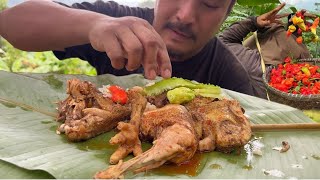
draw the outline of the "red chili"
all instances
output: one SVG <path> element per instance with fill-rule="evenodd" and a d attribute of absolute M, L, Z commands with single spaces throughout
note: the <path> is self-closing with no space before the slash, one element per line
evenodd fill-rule
<path fill-rule="evenodd" d="M 279 65 L 271 70 L 269 85 L 281 91 L 296 94 L 301 94 L 305 95 L 314 94 L 320 94 L 320 70 L 319 66 L 306 63 L 294 63 L 290 57 L 284 58 L 284 63 Z"/>
<path fill-rule="evenodd" d="M 303 40 L 302 36 L 300 36 L 296 38 L 296 42 L 299 44 L 302 44 Z"/>
<path fill-rule="evenodd" d="M 110 92 L 112 101 L 116 103 L 125 104 L 126 104 L 128 100 L 128 96 L 125 90 L 118 86 L 114 85 L 110 86 L 108 87 L 110 88 L 108 88 Z"/>

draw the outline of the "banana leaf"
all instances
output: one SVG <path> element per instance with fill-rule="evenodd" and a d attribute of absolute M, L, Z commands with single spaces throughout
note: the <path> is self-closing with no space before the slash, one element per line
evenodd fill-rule
<path fill-rule="evenodd" d="M 92 77 L 81 75 L 35 74 L 23 73 L 19 74 L 0 71 L 0 178 L 14 178 L 35 179 L 39 178 L 46 179 L 54 178 L 61 179 L 90 179 L 98 171 L 108 167 L 108 159 L 116 147 L 110 146 L 108 142 L 115 132 L 109 132 L 87 141 L 78 143 L 68 142 L 64 136 L 55 134 L 58 123 L 54 121 L 56 113 L 56 102 L 65 98 L 66 80 L 73 78 L 77 78 L 95 83 L 97 87 L 108 84 L 116 84 L 128 88 L 136 85 L 140 86 L 150 82 L 139 75 L 133 75 L 118 77 L 110 75 L 104 75 Z M 165 165 L 159 168 L 144 173 L 134 174 L 127 174 L 126 178 L 229 178 L 316 178 L 320 177 L 320 172 L 318 168 L 320 164 L 320 148 L 318 144 L 320 140 L 320 131 L 312 131 L 293 131 L 255 132 L 253 141 L 241 151 L 228 154 L 215 152 L 196 154 L 190 162 L 179 166 L 173 165 Z M 231 98 L 237 99 L 245 110 L 246 115 L 253 124 L 302 123 L 314 123 L 298 109 L 228 90 L 223 90 L 224 94 Z M 281 146 L 282 141 L 287 141 L 291 147 L 287 152 L 282 153 L 271 149 L 276 146 Z M 262 156 L 252 155 L 257 141 L 262 144 L 261 148 Z M 144 149 L 150 148 L 150 144 L 146 143 L 142 145 Z"/>

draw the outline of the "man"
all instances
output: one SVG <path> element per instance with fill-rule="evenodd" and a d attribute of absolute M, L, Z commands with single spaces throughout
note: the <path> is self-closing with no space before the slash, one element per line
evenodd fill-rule
<path fill-rule="evenodd" d="M 96 1 L 95 3 L 87 3 L 75 4 L 70 8 L 50 1 L 36 0 L 26 2 L 0 13 L 0 34 L 16 47 L 25 50 L 34 51 L 53 50 L 58 58 L 62 59 L 72 57 L 78 57 L 87 61 L 97 69 L 98 74 L 108 73 L 118 75 L 124 75 L 132 73 L 144 73 L 146 78 L 153 79 L 158 75 L 167 78 L 173 76 L 195 80 L 200 82 L 218 85 L 224 88 L 248 94 L 253 95 L 253 87 L 250 82 L 248 74 L 242 65 L 232 53 L 217 38 L 212 36 L 218 32 L 219 28 L 227 16 L 235 2 L 234 0 L 221 1 L 217 0 L 160 0 L 156 1 L 155 9 L 126 7 L 113 2 Z"/>
<path fill-rule="evenodd" d="M 223 32 L 219 37 L 231 49 L 248 71 L 255 89 L 256 93 L 259 97 L 266 98 L 266 91 L 262 76 L 263 76 L 261 56 L 263 58 L 263 62 L 266 66 L 275 65 L 282 63 L 286 57 L 291 56 L 296 59 L 305 58 L 309 58 L 310 54 L 307 48 L 304 44 L 298 44 L 295 40 L 296 36 L 287 37 L 285 28 L 282 24 L 281 18 L 286 17 L 290 14 L 277 14 L 285 5 L 285 2 L 271 11 L 257 17 L 251 17 L 242 21 L 236 22 Z M 256 44 L 256 40 L 254 36 L 249 37 L 246 41 L 242 42 L 250 32 L 254 32 L 257 31 L 257 37 L 261 50 L 261 55 Z M 310 13 L 309 17 L 313 17 Z"/>

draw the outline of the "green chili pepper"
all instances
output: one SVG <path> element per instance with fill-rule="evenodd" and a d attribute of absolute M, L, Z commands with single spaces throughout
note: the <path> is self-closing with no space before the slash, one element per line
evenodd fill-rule
<path fill-rule="evenodd" d="M 156 82 L 154 85 L 145 87 L 144 90 L 146 92 L 147 96 L 158 95 L 166 91 L 173 89 L 177 87 L 187 87 L 196 86 L 191 81 L 180 78 L 176 78 L 174 77 L 172 78 L 166 79 Z"/>
<path fill-rule="evenodd" d="M 166 91 L 174 89 L 180 87 L 186 87 L 193 90 L 194 91 L 196 95 L 200 95 L 206 97 L 216 97 L 220 95 L 221 94 L 221 90 L 219 86 L 215 86 L 210 84 L 206 84 L 194 82 L 185 79 L 173 77 L 173 78 L 166 79 L 156 82 L 154 85 L 148 86 L 144 88 L 144 92 L 149 96 L 158 95 Z"/>
<path fill-rule="evenodd" d="M 169 90 L 167 93 L 167 97 L 170 103 L 173 104 L 181 104 L 186 103 L 190 101 L 195 98 L 196 95 L 194 91 L 188 88 L 184 87 L 179 87 L 172 90 Z"/>
<path fill-rule="evenodd" d="M 202 89 L 194 89 L 194 92 L 197 94 L 195 95 L 199 95 L 205 97 L 217 98 L 221 98 L 221 91 L 220 87 L 215 86 L 214 88 Z"/>
<path fill-rule="evenodd" d="M 286 70 L 282 70 L 282 75 L 286 75 Z"/>

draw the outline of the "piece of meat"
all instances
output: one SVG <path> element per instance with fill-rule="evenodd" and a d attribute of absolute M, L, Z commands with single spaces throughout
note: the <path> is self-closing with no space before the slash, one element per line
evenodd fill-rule
<path fill-rule="evenodd" d="M 159 95 L 153 96 L 148 96 L 147 98 L 148 102 L 154 105 L 158 108 L 164 107 L 165 105 L 169 104 L 169 100 L 167 98 L 167 92 L 165 92 Z"/>
<path fill-rule="evenodd" d="M 110 144 L 115 145 L 119 145 L 118 149 L 111 155 L 110 160 L 110 164 L 114 164 L 118 163 L 121 159 L 125 158 L 128 154 L 132 153 L 136 156 L 142 153 L 141 142 L 139 138 L 139 130 L 141 118 L 144 111 L 146 107 L 147 101 L 143 93 L 143 89 L 140 87 L 134 87 L 128 91 L 129 100 L 131 105 L 131 115 L 129 123 L 119 123 L 117 128 L 121 131 L 109 140 Z"/>
<path fill-rule="evenodd" d="M 143 139 L 153 140 L 153 146 L 147 151 L 133 158 L 126 162 L 121 161 L 116 165 L 111 166 L 104 171 L 98 172 L 94 177 L 100 179 L 117 178 L 123 178 L 126 171 L 140 172 L 155 168 L 160 166 L 166 162 L 170 162 L 179 164 L 192 158 L 197 149 L 198 141 L 197 135 L 194 129 L 194 122 L 191 115 L 184 106 L 178 105 L 168 105 L 164 107 L 144 113 L 141 121 L 140 132 Z"/>
<path fill-rule="evenodd" d="M 125 120 L 129 118 L 131 112 L 129 108 L 124 106 L 119 105 L 115 105 L 111 112 L 102 110 L 97 108 L 87 108 L 83 110 L 84 117 L 78 120 L 69 121 L 64 124 L 59 128 L 60 132 L 64 132 L 69 141 L 77 141 L 86 140 L 101 134 L 109 131 L 113 129 L 117 126 L 118 122 Z"/>
<path fill-rule="evenodd" d="M 226 99 L 217 101 L 209 98 L 204 98 L 198 97 L 186 104 L 186 108 L 196 117 L 202 121 L 202 136 L 200 140 L 198 149 L 201 151 L 211 151 L 216 150 L 224 152 L 229 152 L 240 147 L 241 147 L 247 143 L 251 137 L 251 129 L 250 124 L 248 120 L 244 115 L 241 107 L 239 103 L 235 100 L 226 100 Z"/>
<path fill-rule="evenodd" d="M 93 96 L 92 95 L 93 93 L 97 93 L 95 86 L 91 83 L 87 81 L 82 81 L 78 79 L 69 79 L 67 83 L 67 88 L 66 93 L 67 91 L 68 96 L 65 100 L 58 102 L 58 114 L 57 121 L 62 122 L 66 120 L 68 120 L 79 119 L 83 117 L 82 110 L 89 107 L 92 107 Z"/>
<path fill-rule="evenodd" d="M 88 139 L 96 136 L 103 133 L 111 130 L 117 126 L 118 122 L 123 121 L 129 119 L 131 113 L 131 109 L 128 104 L 124 105 L 117 104 L 108 98 L 103 97 L 102 93 L 97 90 L 95 86 L 91 83 L 86 81 L 81 81 L 77 79 L 72 79 L 68 81 L 67 88 L 68 97 L 65 100 L 58 103 L 58 114 L 57 121 L 64 122 L 57 130 L 58 133 L 65 133 L 68 140 L 73 141 L 79 141 Z"/>
<path fill-rule="evenodd" d="M 151 111 L 144 113 L 141 122 L 140 131 L 141 139 L 148 141 L 153 141 L 154 147 L 157 147 L 155 144 L 159 142 L 158 147 L 162 149 L 166 148 L 169 151 L 163 151 L 164 155 L 174 153 L 176 152 L 170 152 L 170 148 L 176 146 L 176 145 L 182 148 L 184 150 L 179 152 L 179 155 L 173 157 L 168 161 L 178 164 L 190 159 L 194 154 L 197 148 L 198 140 L 198 135 L 194 129 L 195 123 L 191 115 L 184 106 L 180 105 L 173 104 L 169 104 L 161 108 Z M 160 159 L 162 157 L 160 156 L 154 158 Z M 165 145 L 167 146 L 161 146 L 161 144 Z"/>

